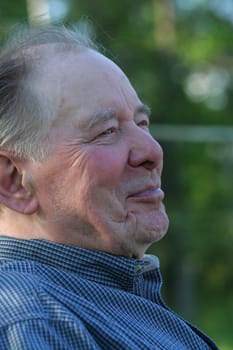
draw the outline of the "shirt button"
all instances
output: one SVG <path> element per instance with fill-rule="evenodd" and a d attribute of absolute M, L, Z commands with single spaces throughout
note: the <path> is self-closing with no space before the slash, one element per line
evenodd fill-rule
<path fill-rule="evenodd" d="M 142 273 L 143 269 L 141 264 L 137 264 L 135 267 L 135 273 L 138 274 Z"/>

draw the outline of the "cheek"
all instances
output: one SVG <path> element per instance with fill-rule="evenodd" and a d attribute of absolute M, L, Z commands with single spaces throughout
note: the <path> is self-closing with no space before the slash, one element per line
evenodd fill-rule
<path fill-rule="evenodd" d="M 124 172 L 125 166 L 125 160 L 120 151 L 115 151 L 117 150 L 105 152 L 100 149 L 99 151 L 93 152 L 91 158 L 87 164 L 86 176 L 92 178 L 96 185 L 104 185 L 104 187 L 108 187 L 108 185 L 116 186 L 114 185 L 118 185 Z"/>

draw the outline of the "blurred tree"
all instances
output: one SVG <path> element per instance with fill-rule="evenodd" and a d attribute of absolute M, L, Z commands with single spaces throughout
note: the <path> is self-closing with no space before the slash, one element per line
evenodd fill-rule
<path fill-rule="evenodd" d="M 27 9 L 25 0 L 16 0 L 8 1 L 0 0 L 0 24 L 1 22 L 0 29 L 0 43 L 3 41 L 6 35 L 13 25 L 20 20 L 21 21 L 25 21 L 27 18 Z"/>
<path fill-rule="evenodd" d="M 34 24 L 36 24 L 35 25 L 40 23 L 43 22 L 43 24 L 49 24 L 51 21 L 50 10 L 49 5 L 49 1 L 47 0 L 26 0 L 27 6 L 28 19 L 29 23 Z"/>

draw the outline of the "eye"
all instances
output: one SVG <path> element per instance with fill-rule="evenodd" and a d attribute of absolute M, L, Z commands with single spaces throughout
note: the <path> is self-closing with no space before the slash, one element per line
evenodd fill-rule
<path fill-rule="evenodd" d="M 142 120 L 136 124 L 141 127 L 146 128 L 148 129 L 149 127 L 149 120 L 145 119 Z"/>
<path fill-rule="evenodd" d="M 117 130 L 117 128 L 115 127 L 111 127 L 102 132 L 99 136 L 107 136 L 112 134 L 116 132 Z"/>
<path fill-rule="evenodd" d="M 98 135 L 97 138 L 110 136 L 111 135 L 116 133 L 117 131 L 117 127 L 113 126 L 111 126 L 111 127 L 105 130 Z"/>

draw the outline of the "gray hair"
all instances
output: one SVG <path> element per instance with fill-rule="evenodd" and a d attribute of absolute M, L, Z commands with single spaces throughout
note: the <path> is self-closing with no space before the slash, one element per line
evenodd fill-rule
<path fill-rule="evenodd" d="M 0 56 L 0 149 L 7 149 L 12 151 L 18 156 L 23 158 L 36 160 L 43 159 L 47 153 L 49 148 L 48 141 L 48 136 L 50 128 L 57 115 L 57 111 L 49 97 L 42 91 L 38 91 L 33 83 L 32 77 L 39 72 L 39 62 L 47 55 L 52 54 L 44 49 L 44 44 L 50 44 L 53 54 L 63 51 L 68 51 L 90 49 L 98 50 L 97 46 L 91 38 L 89 27 L 83 23 L 79 25 L 68 29 L 63 26 L 58 26 L 27 28 L 18 27 L 11 39 L 6 44 L 1 51 Z"/>

